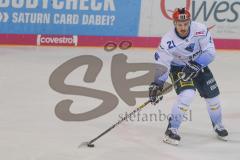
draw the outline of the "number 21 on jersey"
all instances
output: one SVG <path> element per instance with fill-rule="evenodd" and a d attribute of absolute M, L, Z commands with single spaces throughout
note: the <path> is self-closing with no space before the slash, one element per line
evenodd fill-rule
<path fill-rule="evenodd" d="M 176 46 L 173 40 L 172 41 L 168 41 L 167 44 L 168 44 L 168 48 L 171 49 L 175 47 L 176 47 Z"/>

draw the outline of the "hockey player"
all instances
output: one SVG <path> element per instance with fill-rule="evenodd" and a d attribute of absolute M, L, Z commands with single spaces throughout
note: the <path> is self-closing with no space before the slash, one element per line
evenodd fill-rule
<path fill-rule="evenodd" d="M 158 48 L 155 54 L 155 59 L 157 63 L 167 68 L 167 73 L 159 75 L 157 71 L 153 82 L 152 82 L 149 88 L 149 95 L 150 101 L 154 104 L 158 103 L 163 97 L 157 97 L 157 93 L 163 89 L 164 82 L 167 80 L 169 74 L 172 81 L 173 82 L 180 78 L 182 79 L 176 84 L 175 89 L 177 96 L 176 101 L 172 107 L 171 116 L 165 135 L 164 142 L 177 145 L 180 140 L 180 135 L 178 134 L 178 130 L 183 119 L 184 114 L 189 110 L 189 107 L 195 95 L 196 89 L 200 94 L 200 96 L 204 98 L 206 102 L 209 114 L 214 130 L 218 137 L 224 138 L 229 134 L 222 124 L 222 120 L 221 105 L 219 97 L 219 89 L 213 75 L 208 67 L 209 64 L 214 60 L 215 54 L 215 47 L 212 39 L 207 27 L 202 24 L 196 22 L 192 22 L 190 12 L 184 8 L 181 9 L 177 8 L 173 14 L 173 20 L 174 28 L 164 35 Z"/>

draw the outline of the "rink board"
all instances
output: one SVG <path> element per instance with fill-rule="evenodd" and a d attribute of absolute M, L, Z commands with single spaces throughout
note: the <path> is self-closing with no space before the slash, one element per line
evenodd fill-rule
<path fill-rule="evenodd" d="M 161 38 L 157 37 L 109 37 L 89 36 L 85 36 L 57 35 L 33 35 L 5 34 L 0 34 L 0 44 L 3 45 L 20 45 L 41 46 L 76 46 L 81 47 L 85 46 L 90 47 L 102 47 L 106 46 L 110 43 L 114 43 L 117 47 L 122 42 L 126 42 L 126 43 L 131 45 L 131 47 L 138 47 L 155 48 L 159 45 Z M 217 49 L 240 49 L 240 40 L 238 39 L 214 39 L 215 45 Z"/>

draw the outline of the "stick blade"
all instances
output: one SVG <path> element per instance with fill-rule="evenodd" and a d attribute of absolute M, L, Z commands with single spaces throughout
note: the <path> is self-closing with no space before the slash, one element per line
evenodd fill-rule
<path fill-rule="evenodd" d="M 77 147 L 80 148 L 93 148 L 94 146 L 95 145 L 88 142 L 83 142 Z"/>

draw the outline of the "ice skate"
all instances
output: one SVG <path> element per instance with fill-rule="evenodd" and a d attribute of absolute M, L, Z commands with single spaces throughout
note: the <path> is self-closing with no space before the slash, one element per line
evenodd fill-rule
<path fill-rule="evenodd" d="M 228 131 L 224 128 L 225 127 L 221 124 L 217 125 L 214 125 L 214 130 L 218 138 L 221 140 L 227 141 Z"/>
<path fill-rule="evenodd" d="M 178 145 L 180 141 L 181 138 L 178 134 L 178 129 L 176 128 L 172 128 L 171 126 L 170 119 L 169 122 L 167 129 L 165 133 L 165 138 L 164 136 L 163 142 L 174 145 Z"/>

